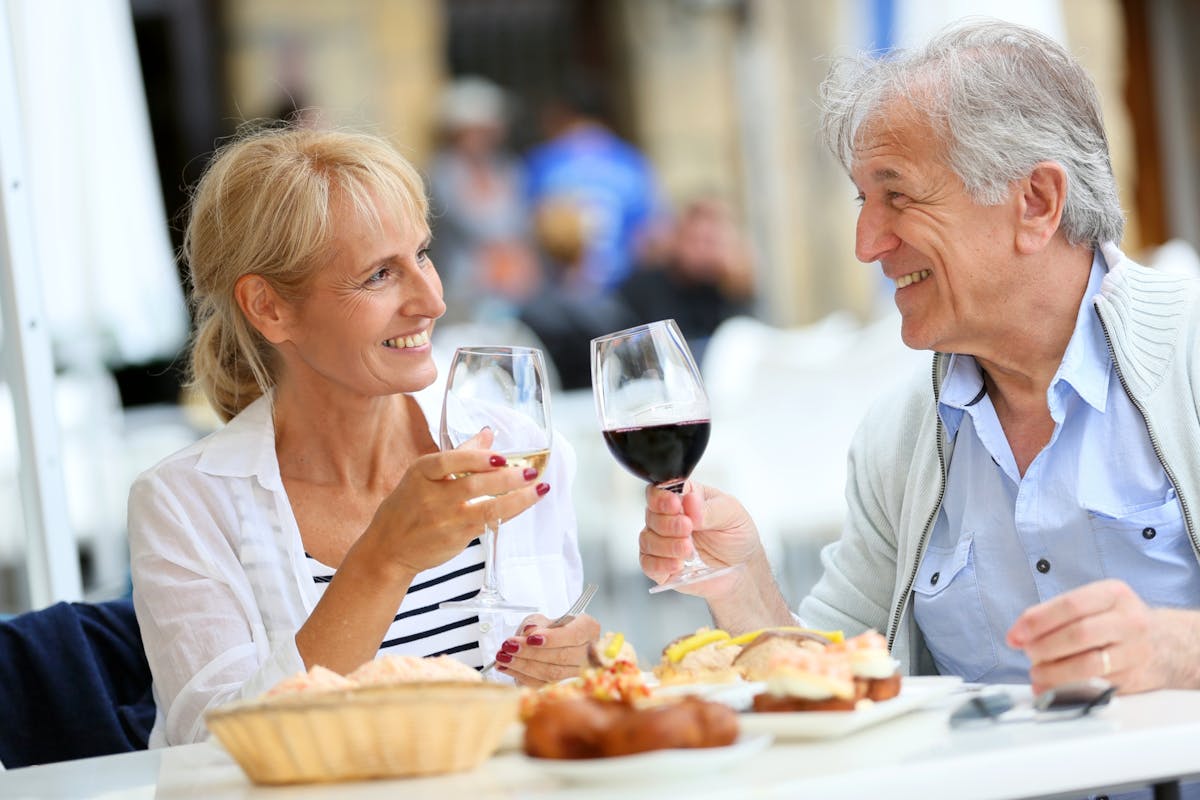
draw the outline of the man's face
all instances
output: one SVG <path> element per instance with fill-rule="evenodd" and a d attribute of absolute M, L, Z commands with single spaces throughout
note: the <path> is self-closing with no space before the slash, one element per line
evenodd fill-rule
<path fill-rule="evenodd" d="M 1007 259 L 1013 254 L 1013 210 L 1009 199 L 996 206 L 979 206 L 968 196 L 960 179 L 941 161 L 941 146 L 932 127 L 908 105 L 895 102 L 864 124 L 858 135 L 851 172 L 861 206 L 856 231 L 856 257 L 864 263 L 880 262 L 884 275 L 895 284 L 895 303 L 902 314 L 902 339 L 910 348 L 972 353 L 986 349 L 1004 318 L 1006 305 L 1015 301 L 1015 276 Z"/>

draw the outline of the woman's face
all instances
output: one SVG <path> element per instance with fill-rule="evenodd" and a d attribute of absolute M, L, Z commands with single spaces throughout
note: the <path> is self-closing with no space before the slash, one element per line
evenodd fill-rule
<path fill-rule="evenodd" d="M 417 391 L 431 384 L 437 375 L 431 355 L 430 337 L 435 320 L 445 312 L 442 284 L 428 253 L 429 233 L 423 222 L 415 224 L 398 214 L 380 213 L 382 225 L 378 227 L 343 208 L 334 212 L 337 222 L 331 257 L 315 274 L 304 299 L 289 308 L 288 339 L 279 346 L 285 362 L 285 375 L 280 379 L 315 379 L 354 395 L 369 397 Z"/>

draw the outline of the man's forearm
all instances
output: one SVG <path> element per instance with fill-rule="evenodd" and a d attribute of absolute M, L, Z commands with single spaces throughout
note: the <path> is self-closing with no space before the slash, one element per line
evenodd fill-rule
<path fill-rule="evenodd" d="M 795 621 L 775 580 L 764 552 L 760 551 L 737 575 L 737 579 L 730 591 L 718 598 L 710 598 L 708 602 L 715 625 L 735 635 L 765 627 L 794 625 Z"/>

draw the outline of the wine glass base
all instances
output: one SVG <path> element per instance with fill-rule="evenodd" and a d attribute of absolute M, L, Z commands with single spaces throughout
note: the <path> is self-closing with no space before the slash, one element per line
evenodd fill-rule
<path fill-rule="evenodd" d="M 675 589 L 679 587 L 697 583 L 730 573 L 742 568 L 744 565 L 740 563 L 723 567 L 704 567 L 680 573 L 665 583 L 654 586 L 649 589 L 649 594 L 654 594 Z"/>
<path fill-rule="evenodd" d="M 538 607 L 514 603 L 497 594 L 485 595 L 482 591 L 479 595 L 465 600 L 446 601 L 439 604 L 439 608 L 486 613 L 510 612 L 531 613 L 538 611 Z"/>

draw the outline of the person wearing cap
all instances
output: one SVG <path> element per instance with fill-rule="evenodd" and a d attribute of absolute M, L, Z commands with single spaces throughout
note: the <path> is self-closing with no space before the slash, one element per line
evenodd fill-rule
<path fill-rule="evenodd" d="M 439 115 L 442 143 L 428 170 L 433 229 L 433 256 L 444 275 L 448 321 L 486 321 L 514 317 L 520 304 L 535 292 L 540 282 L 539 266 L 529 241 L 530 232 L 526 210 L 524 171 L 521 162 L 505 149 L 507 112 L 504 91 L 484 78 L 463 77 L 450 84 L 441 97 Z"/>

